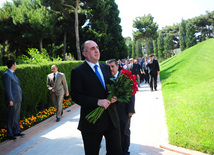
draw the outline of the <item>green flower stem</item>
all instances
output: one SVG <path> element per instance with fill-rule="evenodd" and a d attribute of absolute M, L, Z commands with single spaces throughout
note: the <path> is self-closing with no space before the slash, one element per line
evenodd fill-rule
<path fill-rule="evenodd" d="M 89 122 L 90 123 L 91 123 L 95 124 L 98 119 L 100 118 L 103 113 L 105 109 L 104 107 L 98 107 L 91 112 L 85 117 Z M 112 93 L 108 95 L 107 100 L 109 100 L 110 101 L 113 96 L 114 92 L 112 92 Z"/>

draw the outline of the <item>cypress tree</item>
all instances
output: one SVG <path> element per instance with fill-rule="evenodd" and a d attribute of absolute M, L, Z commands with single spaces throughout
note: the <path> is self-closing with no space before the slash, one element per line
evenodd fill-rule
<path fill-rule="evenodd" d="M 158 52 L 159 58 L 163 58 L 164 54 L 163 56 L 164 46 L 164 38 L 161 32 L 159 32 L 159 35 L 157 43 L 158 41 Z"/>
<path fill-rule="evenodd" d="M 157 39 L 155 40 L 153 40 L 153 48 L 155 56 L 159 58 L 158 52 L 158 48 Z"/>
<path fill-rule="evenodd" d="M 182 19 L 181 23 L 179 27 L 179 42 L 181 51 L 185 50 L 186 48 L 186 41 L 185 43 L 186 39 L 186 27 L 185 29 L 186 26 L 185 21 Z"/>
<path fill-rule="evenodd" d="M 190 22 L 188 22 L 186 26 L 186 32 L 187 36 L 186 47 L 188 48 L 194 46 L 196 43 L 196 39 L 195 35 L 196 31 L 195 30 L 195 26 Z"/>
<path fill-rule="evenodd" d="M 108 23 L 107 33 L 110 38 L 107 43 L 108 51 L 104 51 L 107 53 L 104 53 L 107 59 L 112 58 L 117 58 L 115 59 L 127 57 L 128 53 L 128 49 L 125 43 L 125 41 L 123 37 L 122 36 L 122 29 L 120 25 L 121 20 L 119 17 L 119 12 L 117 4 L 116 5 L 115 0 L 106 0 L 106 4 L 110 6 L 109 13 L 109 14 L 106 19 L 107 25 Z"/>

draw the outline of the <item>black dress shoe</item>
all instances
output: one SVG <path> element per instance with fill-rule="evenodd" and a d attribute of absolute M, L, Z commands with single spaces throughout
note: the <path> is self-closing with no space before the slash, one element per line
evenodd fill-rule
<path fill-rule="evenodd" d="M 56 122 L 59 122 L 60 120 L 60 118 L 57 118 Z"/>
<path fill-rule="evenodd" d="M 19 133 L 17 134 L 15 135 L 17 136 L 24 136 L 26 134 Z"/>
<path fill-rule="evenodd" d="M 8 136 L 7 138 L 11 140 L 15 140 L 17 138 L 14 136 Z"/>

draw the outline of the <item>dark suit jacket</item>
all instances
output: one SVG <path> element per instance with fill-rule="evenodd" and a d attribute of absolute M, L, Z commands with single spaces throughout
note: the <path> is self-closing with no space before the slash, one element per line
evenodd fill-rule
<path fill-rule="evenodd" d="M 9 69 L 2 75 L 4 76 L 2 76 L 5 89 L 5 101 L 8 105 L 9 101 L 13 101 L 15 103 L 21 103 L 22 101 L 22 90 L 20 86 L 20 82 L 18 78 L 12 74 L 12 73 Z"/>
<path fill-rule="evenodd" d="M 71 73 L 71 96 L 74 102 L 75 102 L 81 106 L 80 119 L 78 128 L 80 131 L 92 133 L 96 133 L 105 131 L 110 128 L 118 128 L 119 126 L 119 120 L 118 115 L 116 109 L 116 105 L 112 104 L 106 109 L 102 115 L 95 124 L 92 124 L 88 122 L 85 118 L 88 114 L 96 108 L 98 107 L 97 103 L 99 98 L 100 99 L 106 99 L 108 94 L 106 88 L 105 90 L 103 86 L 101 83 L 95 73 L 88 64 L 89 63 L 85 62 L 83 64 L 73 69 Z M 110 79 L 112 75 L 109 65 L 99 63 L 105 80 L 105 84 L 109 84 L 110 83 Z"/>
<path fill-rule="evenodd" d="M 159 64 L 157 60 L 155 60 L 154 58 L 152 62 L 148 62 L 147 67 L 149 67 L 148 73 L 151 75 L 157 76 L 157 72 L 159 71 Z"/>
<path fill-rule="evenodd" d="M 133 63 L 133 66 L 132 64 L 128 64 L 127 69 L 127 70 L 131 71 L 132 74 L 137 75 L 137 74 L 140 75 L 140 65 L 138 64 Z"/>

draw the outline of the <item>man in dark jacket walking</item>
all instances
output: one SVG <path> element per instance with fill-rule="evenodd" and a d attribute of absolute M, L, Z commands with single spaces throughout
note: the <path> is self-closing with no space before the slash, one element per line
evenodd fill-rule
<path fill-rule="evenodd" d="M 149 77 L 149 82 L 151 90 L 152 92 L 154 88 L 157 92 L 157 77 L 159 74 L 159 65 L 158 61 L 154 59 L 154 55 L 150 54 L 152 55 L 149 55 L 149 61 L 147 65 L 148 69 Z"/>

